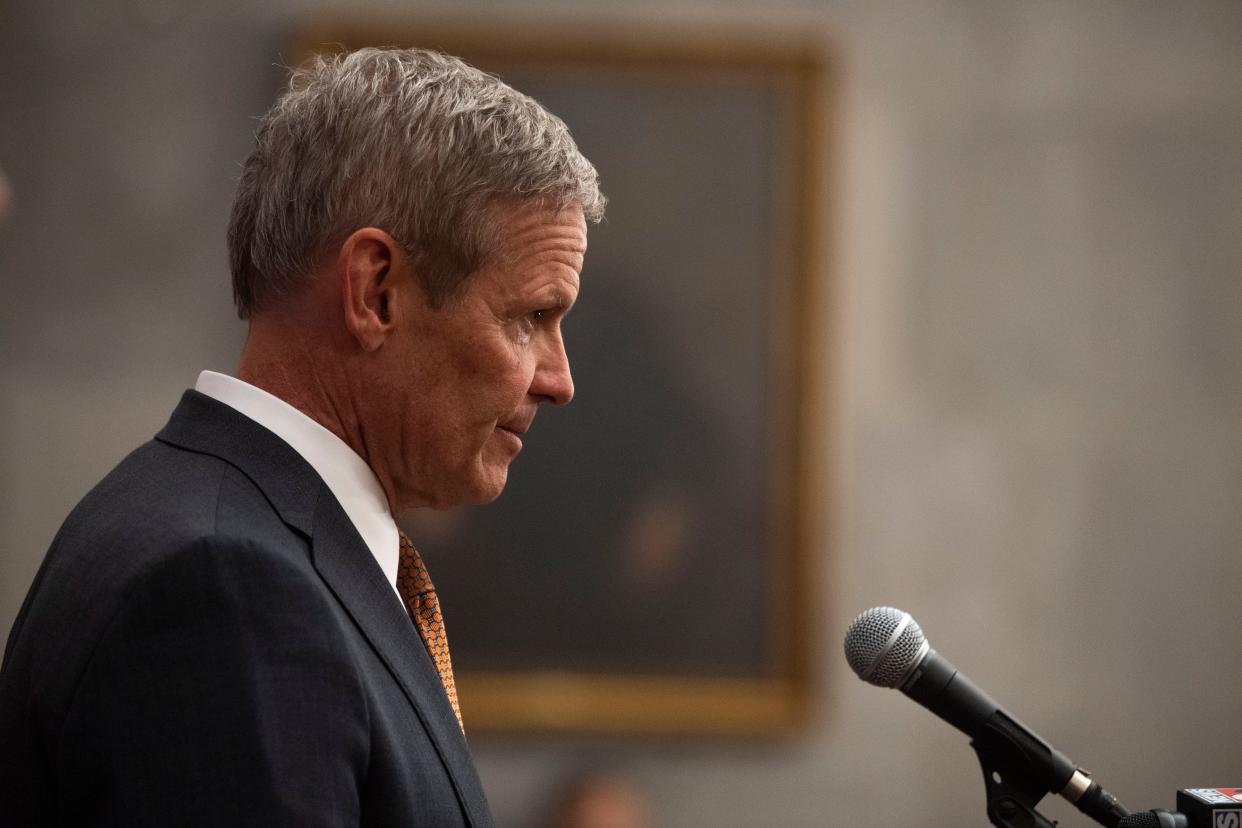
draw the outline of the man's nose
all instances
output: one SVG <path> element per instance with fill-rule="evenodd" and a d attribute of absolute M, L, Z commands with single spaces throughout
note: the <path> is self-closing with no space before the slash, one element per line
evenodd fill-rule
<path fill-rule="evenodd" d="M 550 342 L 536 370 L 531 389 L 531 393 L 540 398 L 555 405 L 564 405 L 570 402 L 574 394 L 574 386 L 571 372 L 563 341 L 558 337 L 554 342 Z"/>

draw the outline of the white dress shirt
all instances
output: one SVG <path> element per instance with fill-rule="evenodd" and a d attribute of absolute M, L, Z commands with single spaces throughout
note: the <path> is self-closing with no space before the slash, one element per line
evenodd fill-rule
<path fill-rule="evenodd" d="M 201 371 L 194 389 L 229 406 L 271 431 L 301 455 L 321 477 L 338 501 L 376 560 L 395 594 L 399 549 L 398 530 L 380 483 L 366 462 L 336 435 L 291 405 L 261 389 L 233 377 L 210 371 Z"/>

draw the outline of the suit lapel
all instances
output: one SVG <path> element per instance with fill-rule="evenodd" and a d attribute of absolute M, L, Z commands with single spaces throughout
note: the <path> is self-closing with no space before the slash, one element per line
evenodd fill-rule
<path fill-rule="evenodd" d="M 480 828 L 491 825 L 486 801 L 467 746 L 431 658 L 379 566 L 331 491 L 305 459 L 275 434 L 234 409 L 194 390 L 186 391 L 168 424 L 156 437 L 160 441 L 222 458 L 250 477 L 285 522 L 311 540 L 313 565 L 383 660 L 419 716 L 449 774 L 469 823 Z"/>
<path fill-rule="evenodd" d="M 467 744 L 446 696 L 440 677 L 417 632 L 371 554 L 339 505 L 325 486 L 315 517 L 313 540 L 313 564 L 397 680 L 419 716 L 451 778 L 460 802 L 471 824 L 482 827 L 490 824 L 481 783 L 471 760 Z"/>

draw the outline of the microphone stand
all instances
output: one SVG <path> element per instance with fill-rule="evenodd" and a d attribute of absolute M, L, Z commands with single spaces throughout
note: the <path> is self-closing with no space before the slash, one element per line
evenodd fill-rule
<path fill-rule="evenodd" d="M 971 742 L 982 766 L 987 800 L 987 813 L 990 823 L 997 828 L 1055 828 L 1057 822 L 1047 819 L 1034 808 L 1049 790 L 1025 760 L 1017 745 L 1000 743 L 990 739 L 988 744 L 976 740 Z"/>

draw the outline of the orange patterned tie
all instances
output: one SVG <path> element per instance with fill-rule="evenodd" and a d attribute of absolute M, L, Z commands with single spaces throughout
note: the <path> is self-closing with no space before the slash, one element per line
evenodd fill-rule
<path fill-rule="evenodd" d="M 437 595 L 420 555 L 404 532 L 399 532 L 400 541 L 399 562 L 396 586 L 405 603 L 408 614 L 416 627 L 436 667 L 452 708 L 464 733 L 443 619 Z"/>

